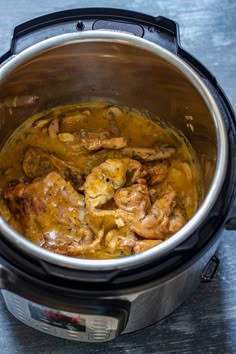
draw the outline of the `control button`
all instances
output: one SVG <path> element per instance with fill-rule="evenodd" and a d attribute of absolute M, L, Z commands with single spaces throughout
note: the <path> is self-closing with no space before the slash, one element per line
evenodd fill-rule
<path fill-rule="evenodd" d="M 103 320 L 101 320 L 95 319 L 93 322 L 93 324 L 100 325 L 104 325 L 102 326 L 107 325 L 107 321 Z"/>
<path fill-rule="evenodd" d="M 98 329 L 107 329 L 108 327 L 107 323 L 92 323 L 92 324 L 91 328 Z"/>
<path fill-rule="evenodd" d="M 16 312 L 20 314 L 24 314 L 23 310 L 18 308 L 16 308 Z"/>
<path fill-rule="evenodd" d="M 95 342 L 96 340 L 96 342 L 103 341 L 109 339 L 109 337 L 93 337 L 91 340 Z"/>
<path fill-rule="evenodd" d="M 110 333 L 106 330 L 96 330 L 98 331 L 94 331 L 94 335 L 99 334 L 103 334 Z"/>
<path fill-rule="evenodd" d="M 16 312 L 15 311 L 15 316 L 20 319 L 23 320 L 27 320 L 27 317 L 23 311 L 19 310 Z"/>
<path fill-rule="evenodd" d="M 102 331 L 100 332 L 105 332 L 109 331 L 109 328 L 94 327 L 90 327 L 91 331 L 94 332 L 99 332 Z"/>
<path fill-rule="evenodd" d="M 108 332 L 104 333 L 97 333 L 89 334 L 89 338 L 94 339 L 105 339 L 110 337 L 110 333 Z"/>
<path fill-rule="evenodd" d="M 108 328 L 109 327 L 105 326 L 91 325 L 93 326 L 90 328 L 94 328 L 94 330 L 99 330 L 99 329 L 103 330 L 107 330 Z"/>
<path fill-rule="evenodd" d="M 17 305 L 15 305 L 15 309 L 19 311 L 23 311 L 23 308 L 21 306 Z"/>
<path fill-rule="evenodd" d="M 29 325 L 40 331 L 50 334 L 57 335 L 57 334 L 54 328 L 52 329 L 48 326 L 44 324 L 40 323 L 36 323 L 34 322 Z"/>
<path fill-rule="evenodd" d="M 19 303 L 15 303 L 14 306 L 17 310 L 19 310 L 24 311 L 24 307 L 20 304 Z"/>
<path fill-rule="evenodd" d="M 48 326 L 44 324 L 43 325 L 42 323 L 41 328 L 47 331 L 50 330 L 49 326 Z"/>
<path fill-rule="evenodd" d="M 75 333 L 67 331 L 67 335 L 71 337 L 78 337 L 78 333 Z"/>

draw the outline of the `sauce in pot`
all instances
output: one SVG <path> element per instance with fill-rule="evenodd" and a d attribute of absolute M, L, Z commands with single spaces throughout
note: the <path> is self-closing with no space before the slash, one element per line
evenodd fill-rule
<path fill-rule="evenodd" d="M 1 192 L 0 205 L 0 213 L 15 229 L 34 243 L 51 251 L 70 256 L 86 258 L 111 258 L 130 255 L 141 252 L 162 242 L 181 229 L 196 211 L 203 195 L 203 187 L 201 173 L 194 151 L 184 137 L 175 130 L 128 109 L 103 103 L 84 103 L 72 105 L 60 106 L 38 114 L 26 120 L 10 137 L 1 152 L 0 157 L 1 176 L 0 183 Z"/>

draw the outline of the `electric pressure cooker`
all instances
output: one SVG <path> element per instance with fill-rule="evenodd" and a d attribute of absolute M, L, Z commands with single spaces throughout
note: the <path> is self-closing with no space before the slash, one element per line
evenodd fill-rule
<path fill-rule="evenodd" d="M 10 49 L 0 59 L 0 98 L 22 96 L 37 96 L 40 100 L 35 104 L 26 106 L 0 107 L 0 145 L 4 144 L 11 133 L 27 118 L 35 113 L 59 104 L 69 104 L 81 101 L 105 101 L 147 112 L 154 117 L 158 117 L 182 132 L 191 143 L 198 157 L 203 173 L 205 196 L 198 210 L 188 223 L 172 237 L 158 246 L 136 255 L 110 260 L 98 260 L 80 259 L 54 254 L 33 244 L 15 231 L 1 218 L 0 223 L 0 286 L 8 310 L 22 322 L 36 329 L 60 337 L 79 341 L 98 342 L 110 340 L 119 335 L 141 329 L 165 317 L 177 308 L 197 287 L 201 281 L 209 281 L 213 277 L 219 262 L 215 254 L 220 240 L 220 236 L 235 197 L 235 157 L 232 152 L 236 142 L 235 117 L 228 100 L 212 74 L 198 61 L 181 47 L 178 26 L 175 22 L 163 17 L 154 17 L 130 11 L 98 8 L 90 8 L 59 12 L 40 17 L 17 26 L 14 31 Z"/>

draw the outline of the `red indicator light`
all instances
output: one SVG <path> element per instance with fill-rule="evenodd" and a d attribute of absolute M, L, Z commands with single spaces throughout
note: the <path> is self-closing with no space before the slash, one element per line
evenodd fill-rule
<path fill-rule="evenodd" d="M 44 314 L 49 317 L 56 317 L 56 314 L 52 313 L 48 311 L 44 311 Z"/>
<path fill-rule="evenodd" d="M 61 314 L 56 314 L 45 310 L 44 313 L 45 316 L 56 319 L 62 321 L 64 321 L 74 323 L 79 323 L 81 322 L 79 318 L 72 317 L 70 318 Z"/>
<path fill-rule="evenodd" d="M 74 322 L 79 323 L 81 321 L 79 319 L 75 318 L 71 318 L 71 321 Z"/>

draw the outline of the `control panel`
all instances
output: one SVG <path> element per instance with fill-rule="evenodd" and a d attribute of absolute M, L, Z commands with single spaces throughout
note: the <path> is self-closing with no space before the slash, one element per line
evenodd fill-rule
<path fill-rule="evenodd" d="M 79 312 L 71 312 L 48 307 L 38 304 L 32 302 L 19 296 L 4 290 L 3 290 L 5 302 L 9 311 L 18 319 L 27 325 L 32 327 L 40 331 L 62 338 L 86 342 L 101 342 L 108 341 L 116 337 L 120 332 L 121 326 L 121 322 L 123 322 L 122 316 L 109 315 L 99 314 L 97 310 L 91 313 L 91 309 L 88 314 L 85 309 Z"/>

